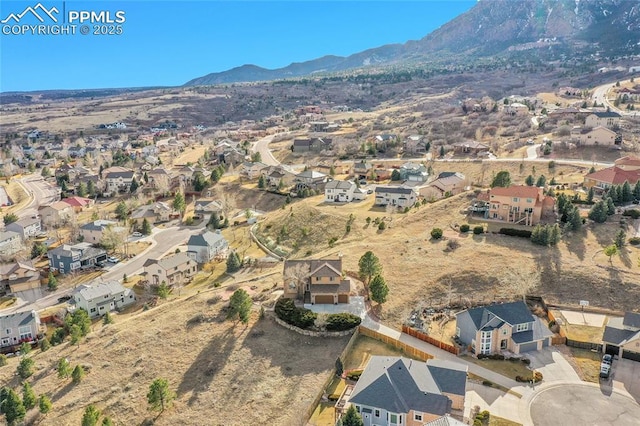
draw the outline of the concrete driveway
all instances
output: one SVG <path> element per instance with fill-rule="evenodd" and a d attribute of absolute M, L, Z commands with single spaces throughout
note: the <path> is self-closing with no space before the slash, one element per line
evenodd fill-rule
<path fill-rule="evenodd" d="M 577 373 L 569 363 L 559 351 L 553 347 L 549 347 L 539 351 L 529 352 L 524 355 L 531 360 L 530 368 L 542 373 L 543 377 L 543 382 L 554 381 L 579 381 L 580 379 Z"/>
<path fill-rule="evenodd" d="M 614 388 L 619 390 L 628 392 L 635 400 L 640 405 L 640 362 L 624 359 L 615 359 L 613 363 L 613 368 L 611 378 Z"/>

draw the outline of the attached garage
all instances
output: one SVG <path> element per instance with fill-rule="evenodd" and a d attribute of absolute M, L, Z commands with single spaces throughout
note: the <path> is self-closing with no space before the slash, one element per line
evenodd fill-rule
<path fill-rule="evenodd" d="M 609 344 L 605 344 L 606 348 L 604 353 L 609 354 L 613 356 L 618 356 L 620 352 L 619 350 L 619 346 Z"/>
<path fill-rule="evenodd" d="M 519 348 L 519 353 L 529 352 L 530 351 L 534 351 L 538 349 L 538 342 L 529 342 L 531 343 L 526 343 L 520 344 Z"/>
<path fill-rule="evenodd" d="M 340 294 L 342 295 L 338 295 L 338 303 L 349 303 L 349 295 L 345 294 Z"/>
<path fill-rule="evenodd" d="M 631 351 L 624 350 L 622 354 L 622 358 L 640 362 L 640 353 Z"/>
<path fill-rule="evenodd" d="M 332 295 L 318 295 L 314 296 L 315 304 L 334 304 L 334 296 Z"/>
<path fill-rule="evenodd" d="M 544 348 L 549 346 L 550 344 L 550 340 L 551 339 L 547 338 L 543 340 L 542 347 Z"/>

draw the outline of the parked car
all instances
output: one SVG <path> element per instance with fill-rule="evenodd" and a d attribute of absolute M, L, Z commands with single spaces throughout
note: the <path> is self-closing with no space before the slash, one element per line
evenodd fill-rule
<path fill-rule="evenodd" d="M 612 355 L 610 354 L 605 354 L 602 359 L 602 363 L 611 366 L 613 359 Z"/>
<path fill-rule="evenodd" d="M 119 259 L 113 256 L 109 256 L 107 259 L 108 262 L 113 263 L 114 263 L 114 264 L 119 262 Z"/>
<path fill-rule="evenodd" d="M 602 364 L 601 367 L 599 376 L 604 379 L 608 379 L 610 374 L 611 366 L 607 364 Z"/>
<path fill-rule="evenodd" d="M 142 237 L 142 233 L 135 231 L 137 232 L 133 232 L 132 235 L 134 237 Z"/>

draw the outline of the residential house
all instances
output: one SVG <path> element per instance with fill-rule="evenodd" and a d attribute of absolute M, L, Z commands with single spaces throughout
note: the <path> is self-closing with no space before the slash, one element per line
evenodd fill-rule
<path fill-rule="evenodd" d="M 610 318 L 605 328 L 603 336 L 603 352 L 612 355 L 631 360 L 640 361 L 640 313 L 626 312 L 623 318 L 617 317 Z"/>
<path fill-rule="evenodd" d="M 91 208 L 95 204 L 94 200 L 87 198 L 75 196 L 70 197 L 60 200 L 63 202 L 67 203 L 73 208 L 74 212 L 78 213 L 85 210 Z"/>
<path fill-rule="evenodd" d="M 261 162 L 243 162 L 242 165 L 241 173 L 246 176 L 250 179 L 258 179 L 261 174 L 262 170 L 268 167 L 267 165 Z"/>
<path fill-rule="evenodd" d="M 618 159 L 614 162 L 615 166 L 623 170 L 628 171 L 640 171 L 640 157 L 632 156 L 626 156 Z"/>
<path fill-rule="evenodd" d="M 585 127 L 595 128 L 600 126 L 602 127 L 611 128 L 619 126 L 621 116 L 619 113 L 611 111 L 597 111 L 599 112 L 594 112 L 588 115 L 585 120 Z"/>
<path fill-rule="evenodd" d="M 30 342 L 38 340 L 44 333 L 40 320 L 39 314 L 34 310 L 30 311 L 14 312 L 0 315 L 0 349 L 5 351 L 9 348 L 15 348 L 24 342 Z"/>
<path fill-rule="evenodd" d="M 22 241 L 21 236 L 18 232 L 12 231 L 0 231 L 0 254 L 5 255 L 12 255 L 18 251 L 22 248 Z"/>
<path fill-rule="evenodd" d="M 330 124 L 326 121 L 315 121 L 309 123 L 310 127 L 311 132 L 326 132 Z"/>
<path fill-rule="evenodd" d="M 175 211 L 167 202 L 157 202 L 156 203 L 144 205 L 133 211 L 129 219 L 134 222 L 140 227 L 146 218 L 152 226 L 158 223 L 168 222 L 170 220 L 179 218 L 180 216 L 179 212 Z"/>
<path fill-rule="evenodd" d="M 516 102 L 506 105 L 505 104 L 503 109 L 505 113 L 512 116 L 519 115 L 527 115 L 529 112 L 529 107 L 526 105 L 522 103 Z"/>
<path fill-rule="evenodd" d="M 127 233 L 127 228 L 118 226 L 118 222 L 107 220 L 95 220 L 97 221 L 90 222 L 79 227 L 79 234 L 82 238 L 82 242 L 88 242 L 92 244 L 99 244 L 102 239 L 104 231 L 110 228 L 117 232 Z"/>
<path fill-rule="evenodd" d="M 488 145 L 475 141 L 468 141 L 464 142 L 458 142 L 453 144 L 454 155 L 475 155 L 477 156 L 483 153 L 491 151 Z"/>
<path fill-rule="evenodd" d="M 291 148 L 293 153 L 308 152 L 319 152 L 325 150 L 330 150 L 332 147 L 332 139 L 326 138 L 302 138 L 298 139 L 294 139 L 293 144 Z"/>
<path fill-rule="evenodd" d="M 349 396 L 348 403 L 354 406 L 362 418 L 364 426 L 384 425 L 393 426 L 407 425 L 422 426 L 447 416 L 453 411 L 458 418 L 463 418 L 468 366 L 450 361 L 433 359 L 423 362 L 402 357 L 373 355 Z"/>
<path fill-rule="evenodd" d="M 466 310 L 456 314 L 456 336 L 476 354 L 491 354 L 506 350 L 518 354 L 530 351 L 539 350 L 550 345 L 550 341 L 553 334 L 549 329 L 546 323 L 539 318 L 534 316 L 523 301 L 498 304 Z"/>
<path fill-rule="evenodd" d="M 195 202 L 194 212 L 196 215 L 200 215 L 207 219 L 211 214 L 216 213 L 219 215 L 221 215 L 223 211 L 223 206 L 222 201 L 218 200 L 208 199 L 200 199 Z"/>
<path fill-rule="evenodd" d="M 323 173 L 312 170 L 307 170 L 302 172 L 301 172 L 296 175 L 294 181 L 296 184 L 296 191 L 301 191 L 305 189 L 323 189 L 321 188 L 327 180 L 327 176 Z"/>
<path fill-rule="evenodd" d="M 571 131 L 571 138 L 581 145 L 588 146 L 598 145 L 599 146 L 613 146 L 621 143 L 621 138 L 617 138 L 617 134 L 614 131 L 602 126 L 598 126 L 594 128 L 590 128 L 574 127 Z"/>
<path fill-rule="evenodd" d="M 36 217 L 25 217 L 5 226 L 5 230 L 17 232 L 23 240 L 36 236 L 42 232 L 41 227 L 41 222 L 40 218 Z"/>
<path fill-rule="evenodd" d="M 267 185 L 271 187 L 276 187 L 281 186 L 288 187 L 292 185 L 296 176 L 296 175 L 288 170 L 281 166 L 270 166 L 262 171 L 267 180 Z"/>
<path fill-rule="evenodd" d="M 366 179 L 367 177 L 373 169 L 372 163 L 367 161 L 361 160 L 353 164 L 353 171 L 354 175 L 360 179 Z"/>
<path fill-rule="evenodd" d="M 226 255 L 229 245 L 227 241 L 221 234 L 220 230 L 212 231 L 206 230 L 200 234 L 192 235 L 187 242 L 187 254 L 199 264 L 207 263 L 217 257 L 222 257 Z"/>
<path fill-rule="evenodd" d="M 455 195 L 464 191 L 466 181 L 466 177 L 462 173 L 456 172 L 443 172 L 438 175 L 436 179 L 430 182 L 429 185 L 419 190 L 421 196 L 426 199 L 439 199 L 449 195 Z"/>
<path fill-rule="evenodd" d="M 544 195 L 544 189 L 535 186 L 517 185 L 513 185 L 509 187 L 494 187 L 489 190 L 489 209 L 485 214 L 485 218 L 516 224 L 532 226 L 536 225 L 540 222 L 542 217 L 552 213 L 555 201 L 552 197 Z"/>
<path fill-rule="evenodd" d="M 115 171 L 104 174 L 106 185 L 106 192 L 112 194 L 116 194 L 119 192 L 128 192 L 135 175 L 134 171 Z"/>
<path fill-rule="evenodd" d="M 69 157 L 74 158 L 80 158 L 85 156 L 86 152 L 85 147 L 79 146 L 68 147 L 68 153 Z"/>
<path fill-rule="evenodd" d="M 382 206 L 390 205 L 403 208 L 406 207 L 412 207 L 418 199 L 418 195 L 414 188 L 399 186 L 377 186 L 375 190 L 375 205 Z"/>
<path fill-rule="evenodd" d="M 186 252 L 179 252 L 160 259 L 148 259 L 144 264 L 144 274 L 152 284 L 158 285 L 164 282 L 169 286 L 176 285 L 180 285 L 189 281 L 197 272 L 197 264 Z"/>
<path fill-rule="evenodd" d="M 327 304 L 350 303 L 351 280 L 347 277 L 343 277 L 342 268 L 342 258 L 338 259 L 318 260 L 286 260 L 284 264 L 284 292 L 283 297 L 303 299 L 304 303 L 319 304 Z"/>
<path fill-rule="evenodd" d="M 130 289 L 123 286 L 117 281 L 106 281 L 108 282 L 97 283 L 89 285 L 82 285 L 75 289 L 72 295 L 73 300 L 77 308 L 85 309 L 91 318 L 99 317 L 104 315 L 108 312 L 121 309 L 136 302 L 135 293 Z"/>
<path fill-rule="evenodd" d="M 354 191 L 358 188 L 354 181 L 349 181 L 333 180 L 328 182 L 325 186 L 325 202 L 349 202 L 354 200 Z"/>
<path fill-rule="evenodd" d="M 14 293 L 40 287 L 40 274 L 30 261 L 19 261 L 0 265 L 0 292 L 9 293 Z"/>
<path fill-rule="evenodd" d="M 422 135 L 410 135 L 405 138 L 404 145 L 404 152 L 408 154 L 412 154 L 419 155 L 427 153 L 427 148 L 426 150 L 427 143 Z"/>
<path fill-rule="evenodd" d="M 83 270 L 94 267 L 99 263 L 106 261 L 107 255 L 106 251 L 102 249 L 93 247 L 91 243 L 87 242 L 83 242 L 73 245 L 63 245 L 50 250 L 47 254 L 49 261 L 49 266 L 52 271 L 58 271 L 64 274 Z"/>
<path fill-rule="evenodd" d="M 393 134 L 380 134 L 375 136 L 374 141 L 376 150 L 380 150 L 383 151 L 387 149 L 389 144 L 395 142 L 397 139 L 397 135 Z"/>
<path fill-rule="evenodd" d="M 399 170 L 400 175 L 401 179 L 405 181 L 421 183 L 426 181 L 429 175 L 427 169 L 424 165 L 416 163 L 411 162 L 407 162 L 402 165 Z"/>
<path fill-rule="evenodd" d="M 584 177 L 584 182 L 583 184 L 587 189 L 592 187 L 599 192 L 605 191 L 614 185 L 622 185 L 625 181 L 634 186 L 639 179 L 640 181 L 640 169 L 630 169 L 625 164 L 626 170 L 616 165 L 615 166 L 599 170 L 595 172 L 588 174 Z"/>
<path fill-rule="evenodd" d="M 62 201 L 58 201 L 50 205 L 42 206 L 37 210 L 41 218 L 42 226 L 46 229 L 60 226 L 66 223 L 70 220 L 74 213 L 73 207 L 67 203 Z"/>

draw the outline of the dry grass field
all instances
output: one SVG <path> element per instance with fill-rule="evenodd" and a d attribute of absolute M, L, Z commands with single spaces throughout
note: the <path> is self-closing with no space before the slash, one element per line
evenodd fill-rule
<path fill-rule="evenodd" d="M 59 425 L 78 425 L 86 405 L 93 403 L 117 424 L 139 424 L 155 418 L 157 414 L 147 411 L 146 395 L 150 383 L 157 377 L 165 377 L 178 396 L 172 407 L 157 418 L 154 425 L 238 425 L 255 424 L 294 425 L 299 423 L 301 413 L 307 409 L 332 368 L 335 360 L 346 344 L 348 337 L 335 339 L 305 337 L 284 329 L 268 318 L 259 320 L 255 311 L 248 327 L 224 320 L 223 303 L 213 298 L 214 292 L 202 293 L 165 303 L 124 320 L 115 315 L 115 324 L 104 327 L 100 323 L 94 324 L 94 332 L 76 348 L 66 343 L 43 353 L 33 352 L 37 372 L 29 380 L 37 394 L 47 393 L 53 400 L 53 411 L 43 419 L 34 409 L 27 415 L 26 424 Z M 60 357 L 67 357 L 72 365 L 81 364 L 91 368 L 81 384 L 73 385 L 70 380 L 57 379 L 55 365 Z M 14 375 L 18 359 L 12 358 L 6 367 L 0 368 L 0 381 L 14 387 L 19 386 L 19 379 Z"/>

